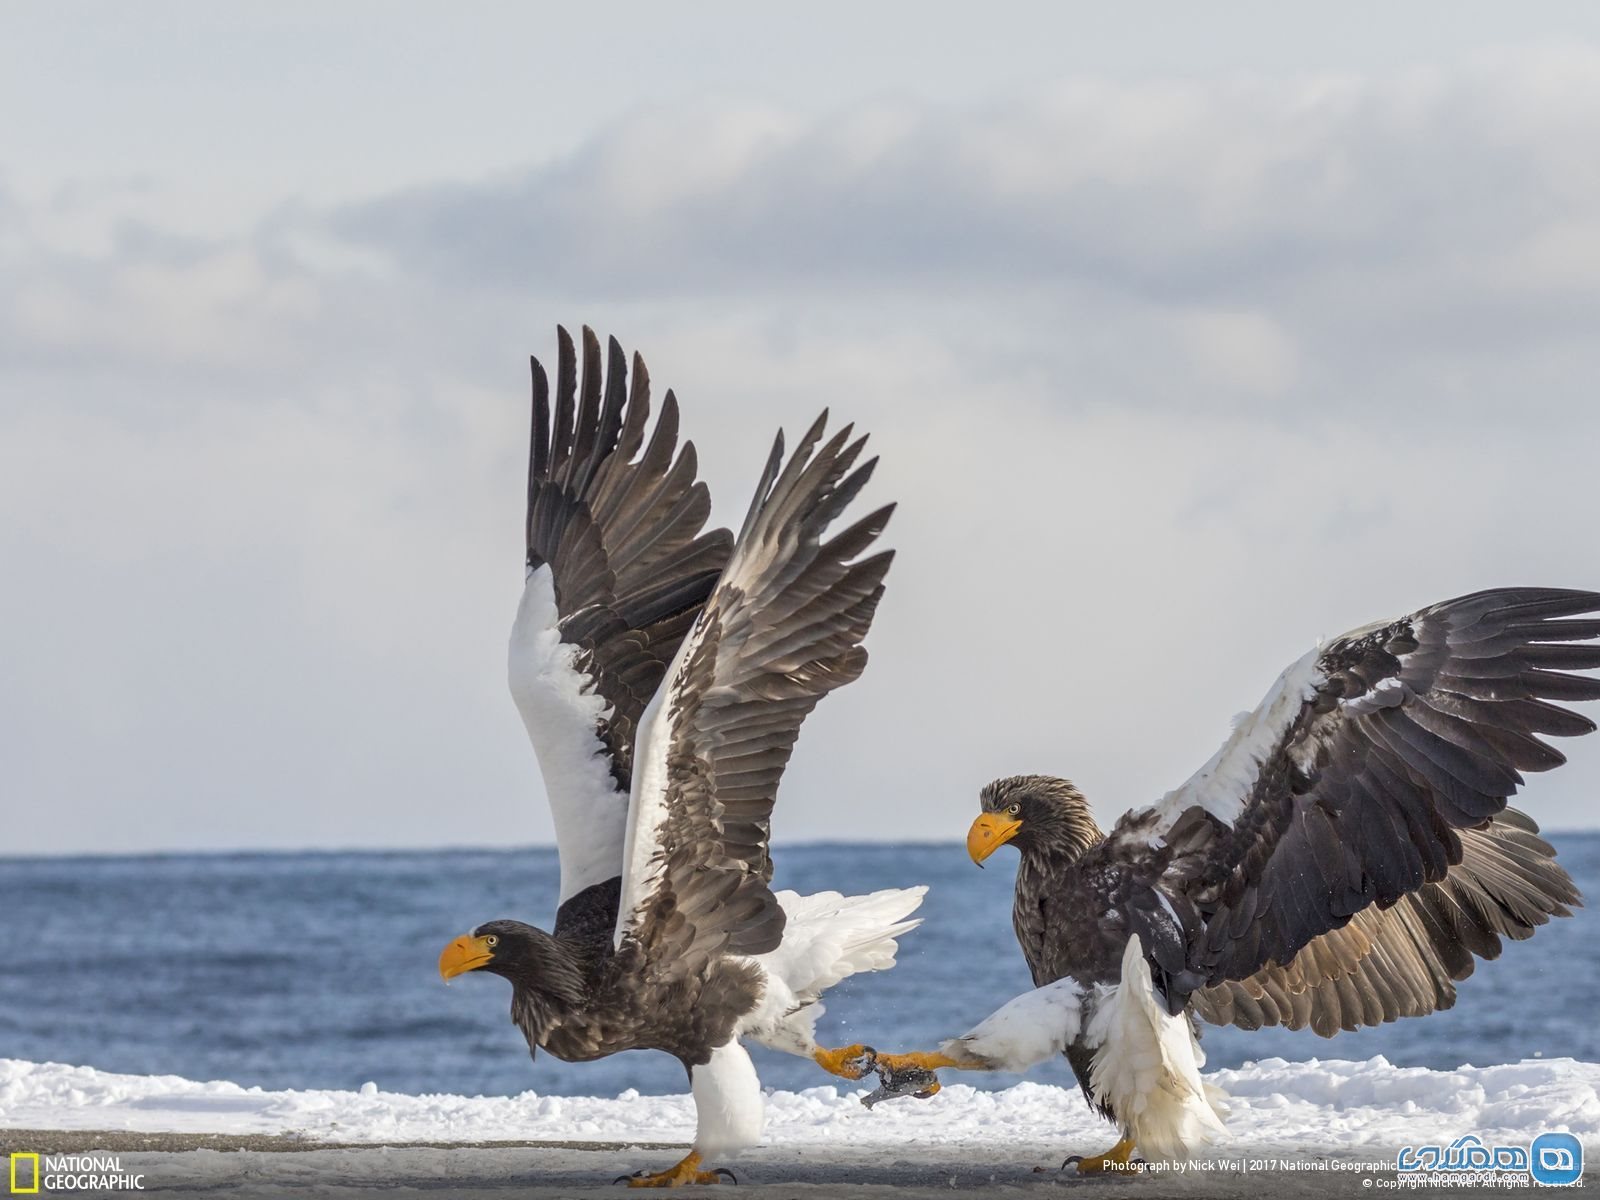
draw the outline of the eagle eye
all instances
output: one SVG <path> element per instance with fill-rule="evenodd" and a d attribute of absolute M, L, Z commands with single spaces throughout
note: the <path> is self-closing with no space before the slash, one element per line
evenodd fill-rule
<path fill-rule="evenodd" d="M 1020 803 L 1013 803 L 1008 807 L 1007 812 L 1012 815 L 1017 815 L 1020 811 Z"/>
<path fill-rule="evenodd" d="M 486 945 L 491 948 L 495 947 L 499 941 L 496 935 L 487 935 L 484 940 Z"/>

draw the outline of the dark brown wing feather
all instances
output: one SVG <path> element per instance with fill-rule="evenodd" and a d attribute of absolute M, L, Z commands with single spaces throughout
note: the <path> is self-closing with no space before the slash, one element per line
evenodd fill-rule
<path fill-rule="evenodd" d="M 777 948 L 785 918 L 771 891 L 770 819 L 779 783 L 805 718 L 825 694 L 859 677 L 868 658 L 863 646 L 893 554 L 889 550 L 863 557 L 881 533 L 894 507 L 885 505 L 824 542 L 823 535 L 868 481 L 877 460 L 855 467 L 866 438 L 851 441 L 849 425 L 816 450 L 827 416 L 823 414 L 784 465 L 782 436 L 775 445 L 727 569 L 689 639 L 658 714 L 647 720 L 648 754 L 665 765 L 664 809 L 654 830 L 635 829 L 634 838 L 649 838 L 649 860 L 630 869 L 645 878 L 629 882 L 638 897 L 631 926 L 657 969 L 692 975 L 719 953 L 758 954 Z"/>
<path fill-rule="evenodd" d="M 1444 602 L 1385 626 L 1332 641 L 1318 656 L 1302 697 L 1264 753 L 1250 759 L 1241 794 L 1218 797 L 1231 769 L 1217 769 L 1173 796 L 1209 798 L 1180 811 L 1174 801 L 1126 816 L 1111 837 L 1121 847 L 1168 845 L 1174 858 L 1164 884 L 1188 897 L 1205 918 L 1189 960 L 1207 984 L 1248 979 L 1270 964 L 1289 964 L 1312 941 L 1341 928 L 1373 904 L 1385 910 L 1428 884 L 1439 884 L 1464 860 L 1463 833 L 1500 815 L 1528 771 L 1544 771 L 1565 761 L 1540 735 L 1573 736 L 1593 731 L 1595 723 L 1553 702 L 1600 698 L 1600 680 L 1567 672 L 1600 666 L 1600 645 L 1580 644 L 1600 634 L 1600 594 L 1565 590 L 1515 588 L 1482 592 Z M 1450 893 L 1448 886 L 1427 892 L 1394 919 L 1426 921 Z"/>
<path fill-rule="evenodd" d="M 1225 980 L 1193 994 L 1193 1010 L 1206 1021 L 1249 1029 L 1280 1025 L 1294 1030 L 1309 1027 L 1322 1036 L 1450 1008 L 1455 1003 L 1455 984 L 1471 975 L 1477 958 L 1497 959 L 1504 939 L 1523 940 L 1553 917 L 1566 917 L 1579 902 L 1579 893 L 1531 818 L 1510 807 L 1484 826 L 1459 830 L 1463 858 L 1438 882 L 1425 884 L 1387 909 L 1370 905 L 1345 924 L 1312 940 L 1285 966 L 1269 964 L 1244 980 Z"/>
<path fill-rule="evenodd" d="M 697 461 L 692 442 L 677 450 L 678 408 L 671 390 L 646 443 L 650 406 L 649 372 L 636 354 L 630 392 L 626 357 L 615 337 L 609 340 L 609 370 L 603 373 L 598 338 L 585 327 L 581 389 L 573 343 L 565 329 L 558 329 L 557 387 L 553 420 L 547 376 L 538 359 L 532 359 L 533 407 L 525 531 L 528 570 L 551 564 L 562 639 L 578 648 L 576 667 L 588 675 L 611 709 L 596 731 L 609 752 L 612 775 L 623 794 L 629 789 L 636 724 L 728 560 L 733 540 L 726 529 L 701 532 L 711 510 L 707 487 L 696 479 Z"/>

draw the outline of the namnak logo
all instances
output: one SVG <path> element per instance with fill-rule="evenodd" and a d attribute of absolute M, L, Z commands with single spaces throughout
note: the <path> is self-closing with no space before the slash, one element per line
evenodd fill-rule
<path fill-rule="evenodd" d="M 38 1153 L 24 1152 L 14 1152 L 10 1155 L 9 1170 L 9 1189 L 12 1194 L 34 1194 L 40 1192 L 40 1157 Z"/>

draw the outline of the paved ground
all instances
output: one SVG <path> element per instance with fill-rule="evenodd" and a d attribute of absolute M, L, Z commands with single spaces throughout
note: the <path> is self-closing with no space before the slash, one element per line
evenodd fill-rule
<path fill-rule="evenodd" d="M 345 1200 L 376 1190 L 389 1196 L 499 1200 L 598 1195 L 617 1199 L 624 1190 L 609 1181 L 643 1166 L 658 1170 L 679 1158 L 682 1147 L 585 1143 L 496 1143 L 471 1146 L 337 1146 L 283 1137 L 177 1134 L 0 1131 L 0 1153 L 22 1150 L 47 1155 L 111 1155 L 120 1173 L 143 1175 L 144 1195 Z M 1307 1167 L 1293 1171 L 1228 1167 L 1188 1173 L 1146 1173 L 1136 1179 L 1083 1179 L 1059 1170 L 1060 1150 L 1049 1146 L 989 1148 L 899 1144 L 877 1148 L 769 1147 L 749 1153 L 733 1164 L 740 1181 L 727 1200 L 808 1200 L 834 1196 L 910 1200 L 974 1193 L 992 1197 L 1155 1200 L 1228 1197 L 1344 1197 L 1394 1195 L 1393 1173 L 1331 1168 L 1349 1160 L 1306 1159 Z M 1503 1191 L 1456 1188 L 1405 1192 L 1409 1195 L 1501 1196 Z M 1228 1158 L 1249 1160 L 1250 1152 L 1234 1148 Z M 1600 1187 L 1600 1179 L 1585 1177 L 1586 1185 Z M 78 1195 L 135 1194 L 79 1191 Z"/>

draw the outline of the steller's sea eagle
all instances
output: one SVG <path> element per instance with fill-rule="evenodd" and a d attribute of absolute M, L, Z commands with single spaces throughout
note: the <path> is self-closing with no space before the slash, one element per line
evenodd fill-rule
<path fill-rule="evenodd" d="M 1506 805 L 1529 771 L 1550 770 L 1565 759 L 1536 735 L 1578 736 L 1596 724 L 1555 702 L 1600 699 L 1600 679 L 1569 672 L 1600 666 L 1600 593 L 1511 587 L 1476 593 L 1344 635 L 1292 664 L 1201 771 L 1156 804 L 1127 812 L 1106 835 L 1096 826 L 1083 795 L 1068 781 L 1037 774 L 1000 779 L 986 786 L 966 843 L 976 863 L 1007 842 L 1021 850 L 1012 919 L 1036 986 L 936 1053 L 876 1057 L 886 1088 L 928 1087 L 926 1072 L 939 1068 L 1019 1070 L 1063 1052 L 1091 1103 L 1121 1128 L 1113 1149 L 1077 1163 L 1084 1173 L 1128 1166 L 1135 1145 L 1149 1158 L 1180 1158 L 1222 1130 L 1221 1096 L 1199 1076 L 1203 1060 L 1191 1015 L 1224 1025 L 1310 1027 L 1322 1035 L 1448 1008 L 1477 957 L 1497 957 L 1503 936 L 1519 940 L 1578 903 L 1578 892 L 1529 817 Z"/>
<path fill-rule="evenodd" d="M 511 981 L 511 1015 L 535 1054 L 541 1048 L 565 1061 L 587 1061 L 636 1047 L 663 1050 L 679 1058 L 688 1073 L 699 1122 L 691 1153 L 665 1172 L 626 1177 L 633 1187 L 718 1182 L 702 1164 L 756 1144 L 762 1125 L 762 1089 L 740 1038 L 811 1058 L 836 1075 L 859 1079 L 866 1071 L 865 1047 L 823 1049 L 813 1036 L 823 991 L 856 972 L 889 968 L 925 888 L 886 890 L 855 897 L 773 891 L 769 836 L 774 797 L 803 720 L 825 694 L 859 677 L 868 659 L 863 645 L 893 552 L 870 552 L 894 506 L 885 506 L 823 539 L 873 473 L 848 425 L 823 443 L 825 412 L 785 462 L 780 432 L 737 540 L 723 530 L 702 533 L 711 506 L 689 442 L 676 454 L 678 412 L 670 391 L 648 440 L 649 382 L 643 361 L 635 357 L 630 392 L 624 353 L 613 338 L 604 384 L 599 341 L 585 328 L 581 388 L 571 339 L 561 330 L 554 417 L 545 372 L 533 361 L 533 422 L 526 509 L 526 584 L 510 640 L 510 686 L 539 760 L 559 842 L 560 892 L 553 933 L 509 919 L 485 923 L 446 946 L 438 966 L 446 979 L 481 968 Z"/>

